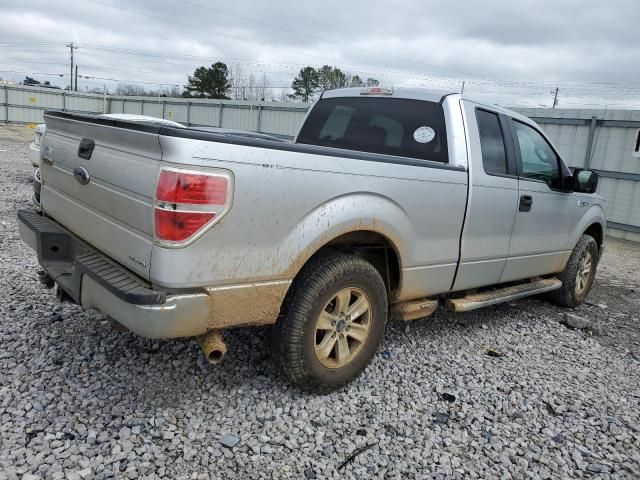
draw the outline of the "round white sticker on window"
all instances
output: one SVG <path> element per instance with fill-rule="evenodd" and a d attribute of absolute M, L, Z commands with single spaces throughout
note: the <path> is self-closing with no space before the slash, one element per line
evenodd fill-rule
<path fill-rule="evenodd" d="M 428 143 L 432 141 L 435 137 L 435 131 L 430 127 L 425 126 L 421 126 L 414 131 L 413 137 L 416 142 L 421 143 Z"/>

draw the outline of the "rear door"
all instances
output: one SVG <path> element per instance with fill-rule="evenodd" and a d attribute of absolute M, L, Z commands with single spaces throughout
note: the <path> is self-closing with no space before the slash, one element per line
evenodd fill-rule
<path fill-rule="evenodd" d="M 54 114 L 45 116 L 47 131 L 42 145 L 43 159 L 41 170 L 42 183 L 41 201 L 44 212 L 81 238 L 148 280 L 153 239 L 153 197 L 161 160 L 161 152 L 156 127 L 128 123 L 121 124 L 113 120 L 97 121 L 93 123 L 82 121 L 64 114 Z M 127 126 L 120 129 L 117 125 Z"/>
<path fill-rule="evenodd" d="M 575 211 L 577 207 L 574 196 L 563 188 L 563 178 L 568 174 L 556 151 L 542 133 L 532 125 L 515 119 L 510 119 L 511 130 L 515 145 L 518 173 L 519 193 L 518 208 L 511 238 L 509 256 L 500 282 L 506 282 L 561 271 L 570 253 L 569 236 L 575 220 Z"/>
<path fill-rule="evenodd" d="M 518 194 L 518 184 L 513 147 L 507 118 L 495 111 L 465 100 L 463 104 L 468 132 L 470 175 L 468 210 L 461 245 L 461 259 L 453 289 L 460 290 L 499 283 L 505 266 L 509 250 L 509 243 L 516 213 Z"/>

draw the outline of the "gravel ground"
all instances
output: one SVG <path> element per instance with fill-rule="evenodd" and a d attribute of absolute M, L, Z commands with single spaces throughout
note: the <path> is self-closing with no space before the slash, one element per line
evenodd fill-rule
<path fill-rule="evenodd" d="M 0 478 L 308 478 L 640 478 L 640 277 L 640 245 L 610 239 L 592 295 L 576 312 L 590 322 L 586 329 L 574 330 L 562 325 L 563 310 L 535 298 L 466 314 L 439 313 L 423 321 L 390 324 L 382 348 L 365 373 L 348 390 L 320 396 L 304 394 L 290 387 L 268 360 L 267 329 L 242 329 L 228 333 L 229 352 L 221 367 L 208 366 L 194 341 L 155 342 L 113 331 L 101 317 L 72 305 L 55 303 L 53 295 L 36 282 L 37 258 L 18 239 L 15 210 L 29 203 L 31 169 L 25 157 L 29 134 L 23 129 L 0 129 L 0 273 L 6 300 L 0 306 Z"/>

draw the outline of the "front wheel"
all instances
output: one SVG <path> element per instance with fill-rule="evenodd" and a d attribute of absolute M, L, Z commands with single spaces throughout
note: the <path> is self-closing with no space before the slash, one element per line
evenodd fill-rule
<path fill-rule="evenodd" d="M 564 283 L 561 288 L 550 293 L 550 297 L 553 302 L 564 307 L 574 308 L 581 304 L 587 296 L 592 286 L 595 277 L 598 259 L 598 254 L 599 248 L 595 239 L 587 234 L 581 236 L 572 253 L 563 272 L 559 275 L 559 279 Z"/>
<path fill-rule="evenodd" d="M 363 371 L 375 353 L 384 333 L 387 314 L 387 295 L 385 285 L 379 272 L 368 262 L 361 258 L 336 252 L 311 259 L 295 279 L 284 303 L 282 315 L 273 329 L 274 355 L 289 380 L 305 389 L 323 392 L 338 389 L 351 381 Z"/>

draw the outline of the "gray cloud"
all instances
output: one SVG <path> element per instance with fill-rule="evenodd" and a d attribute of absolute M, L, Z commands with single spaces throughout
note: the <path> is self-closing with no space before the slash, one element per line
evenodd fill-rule
<path fill-rule="evenodd" d="M 121 0 L 97 0 L 127 10 L 136 10 L 140 15 L 87 1 L 59 2 L 52 9 L 51 2 L 2 0 L 3 25 L 0 42 L 78 42 L 77 60 L 83 73 L 106 78 L 182 85 L 196 66 L 221 59 L 231 64 L 240 61 L 245 72 L 267 73 L 273 85 L 288 85 L 298 69 L 305 65 L 332 64 L 362 76 L 376 76 L 387 83 L 425 85 L 456 89 L 465 79 L 468 91 L 502 103 L 525 99 L 528 104 L 550 103 L 549 91 L 557 84 L 561 89 L 561 105 L 583 102 L 640 105 L 640 37 L 637 33 L 640 3 L 635 0 L 600 2 L 569 0 L 552 2 L 499 0 L 443 2 L 439 0 L 400 0 L 392 2 L 328 0 L 320 4 L 276 0 L 218 6 L 206 0 L 125 1 Z M 0 70 L 61 73 L 68 72 L 68 52 L 63 45 L 41 46 L 26 43 L 0 47 Z M 153 56 L 102 48 L 149 50 Z M 118 83 L 104 80 L 82 80 L 88 86 Z M 22 75 L 0 72 L 1 77 L 21 79 Z M 50 78 L 62 85 L 69 79 Z M 260 24 L 239 17 L 255 18 Z"/>

